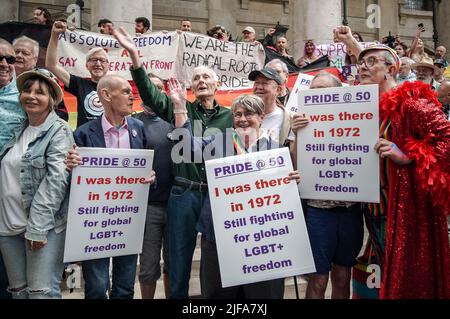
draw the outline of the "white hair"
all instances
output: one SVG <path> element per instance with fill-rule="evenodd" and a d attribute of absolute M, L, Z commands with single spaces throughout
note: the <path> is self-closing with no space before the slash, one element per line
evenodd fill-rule
<path fill-rule="evenodd" d="M 100 47 L 95 47 L 91 49 L 90 49 L 86 55 L 86 64 L 92 56 L 96 53 L 99 52 L 103 52 L 105 53 L 107 57 L 109 57 L 108 54 L 104 48 Z"/>
<path fill-rule="evenodd" d="M 219 77 L 218 76 L 214 70 L 207 66 L 201 65 L 203 66 L 199 66 L 195 68 L 194 68 L 191 80 L 193 82 L 195 75 L 197 75 L 197 74 L 205 71 L 213 76 L 214 80 L 217 82 L 219 81 Z"/>
<path fill-rule="evenodd" d="M 25 42 L 30 44 L 32 46 L 33 52 L 34 57 L 37 58 L 39 57 L 39 43 L 36 41 L 26 36 L 21 36 L 13 40 L 13 47 L 15 47 L 17 43 L 21 42 Z"/>
<path fill-rule="evenodd" d="M 272 59 L 264 66 L 266 67 L 270 67 L 271 69 L 273 65 L 278 64 L 280 65 L 284 73 L 289 74 L 289 71 L 287 66 L 285 62 L 284 62 L 279 59 Z"/>

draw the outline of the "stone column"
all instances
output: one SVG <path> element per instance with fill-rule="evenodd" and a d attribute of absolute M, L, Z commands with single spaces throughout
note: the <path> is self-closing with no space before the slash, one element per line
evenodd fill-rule
<path fill-rule="evenodd" d="M 0 20 L 3 24 L 3 22 L 14 21 L 19 21 L 19 0 L 10 0 L 6 1 L 2 1 L 2 3 L 0 13 Z"/>
<path fill-rule="evenodd" d="M 98 30 L 97 24 L 100 19 L 106 18 L 112 21 L 116 27 L 122 26 L 132 35 L 134 35 L 134 20 L 138 17 L 145 17 L 149 19 L 151 23 L 151 30 L 153 26 L 152 21 L 152 0 L 135 0 L 131 1 L 115 0 L 91 0 L 91 30 L 95 32 Z"/>
<path fill-rule="evenodd" d="M 447 1 L 441 1 L 437 8 L 437 21 L 438 41 L 438 45 L 442 45 L 447 48 L 447 52 L 446 56 L 447 60 L 450 59 L 450 36 L 448 24 L 450 13 L 450 3 Z"/>
<path fill-rule="evenodd" d="M 398 1 L 386 0 L 379 0 L 380 17 L 381 18 L 379 32 L 378 36 L 380 41 L 384 37 L 389 35 L 389 31 L 394 38 L 398 34 L 399 18 L 399 6 Z"/>
<path fill-rule="evenodd" d="M 342 24 L 342 11 L 341 0 L 309 0 L 307 1 L 290 1 L 290 32 L 291 36 L 290 40 L 291 48 L 293 49 L 292 54 L 296 60 L 303 55 L 304 44 L 306 40 L 311 39 L 317 44 L 333 43 L 333 29 Z"/>
<path fill-rule="evenodd" d="M 227 29 L 227 31 L 231 32 L 233 39 L 234 39 L 241 34 L 238 33 L 242 30 L 237 30 L 236 23 L 236 13 L 238 9 L 237 5 L 237 1 L 210 0 L 208 2 L 209 21 L 208 29 L 216 25 L 221 25 Z"/>

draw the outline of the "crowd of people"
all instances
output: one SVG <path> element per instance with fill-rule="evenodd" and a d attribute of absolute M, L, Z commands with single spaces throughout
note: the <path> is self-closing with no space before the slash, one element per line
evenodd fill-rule
<path fill-rule="evenodd" d="M 294 168 L 297 164 L 297 135 L 309 122 L 308 118 L 284 108 L 291 93 L 287 85 L 290 71 L 288 63 L 302 67 L 310 65 L 320 58 L 313 39 L 306 40 L 301 57 L 296 62 L 290 53 L 287 37 L 271 28 L 263 40 L 258 40 L 254 27 L 245 27 L 239 40 L 264 46 L 280 55 L 247 76 L 253 83 L 253 93 L 236 97 L 230 108 L 220 105 L 215 98 L 221 82 L 213 69 L 202 65 L 194 69 L 190 84 L 195 101 L 187 101 L 185 87 L 175 79 L 165 81 L 154 74 L 147 74 L 132 36 L 108 19 L 98 21 L 99 33 L 112 35 L 127 52 L 132 64 L 130 73 L 142 101 L 143 113 L 133 114 L 133 94 L 129 82 L 117 75 L 108 73 L 108 51 L 98 46 L 86 53 L 86 68 L 90 75 L 88 79 L 71 74 L 57 62 L 58 36 L 68 29 L 65 21 L 52 21 L 49 11 L 40 7 L 34 11 L 34 23 L 52 25 L 44 68 L 36 66 L 40 46 L 35 40 L 22 36 L 11 42 L 0 40 L 0 298 L 61 298 L 60 283 L 64 268 L 63 258 L 68 209 L 70 171 L 82 162 L 76 147 L 88 147 L 155 150 L 155 159 L 151 175 L 145 177 L 150 189 L 148 200 L 142 254 L 113 257 L 110 283 L 110 258 L 82 261 L 86 299 L 132 299 L 138 260 L 142 298 L 154 298 L 157 281 L 163 273 L 166 298 L 189 299 L 189 280 L 197 235 L 201 232 L 201 297 L 206 298 L 263 298 L 282 299 L 284 294 L 284 278 L 226 288 L 222 288 L 204 158 L 198 162 L 173 157 L 172 150 L 179 138 L 171 133 L 178 128 L 185 128 L 192 138 L 193 152 L 201 152 L 206 145 L 221 149 L 227 140 L 235 141 L 230 156 L 289 146 Z M 306 298 L 322 299 L 331 278 L 333 299 L 350 298 L 352 269 L 363 246 L 364 220 L 369 233 L 365 251 L 382 270 L 381 287 L 377 295 L 381 299 L 414 298 L 450 298 L 450 258 L 447 219 L 450 207 L 450 84 L 444 75 L 447 67 L 445 46 L 437 46 L 433 56 L 426 53 L 419 28 L 410 48 L 398 37 L 389 45 L 378 43 L 362 46 L 363 37 L 346 26 L 338 26 L 332 31 L 334 41 L 345 44 L 347 51 L 346 63 L 356 65 L 359 79 L 351 85 L 378 84 L 380 121 L 379 140 L 373 147 L 380 157 L 380 204 L 320 200 L 304 200 L 304 211 L 316 272 L 308 275 Z M 67 123 L 68 116 L 60 83 L 77 98 L 77 124 L 73 133 Z M 343 79 L 321 70 L 312 79 L 310 89 L 341 87 Z M 217 25 L 208 30 L 207 35 L 222 41 L 231 41 L 231 35 L 223 26 Z M 139 16 L 135 21 L 135 36 L 141 36 L 151 30 L 150 20 Z M 192 32 L 192 22 L 185 18 L 179 25 L 180 32 Z M 201 136 L 193 136 L 193 122 L 201 123 Z M 204 138 L 203 133 L 211 127 L 222 133 Z M 301 176 L 294 170 L 288 177 L 293 181 L 301 184 Z M 92 105 L 93 95 L 100 102 Z M 164 266 L 161 272 L 161 251 Z"/>

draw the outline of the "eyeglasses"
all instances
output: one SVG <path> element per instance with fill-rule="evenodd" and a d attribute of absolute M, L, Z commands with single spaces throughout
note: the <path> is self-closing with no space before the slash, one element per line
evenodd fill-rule
<path fill-rule="evenodd" d="M 17 59 L 13 56 L 6 56 L 0 55 L 0 60 L 1 62 L 4 58 L 8 64 L 14 64 L 16 60 Z"/>
<path fill-rule="evenodd" d="M 102 64 L 104 64 L 108 63 L 108 60 L 107 59 L 97 58 L 92 58 L 87 61 L 93 64 L 97 64 L 95 63 L 99 62 Z"/>
<path fill-rule="evenodd" d="M 258 113 L 254 112 L 246 112 L 242 113 L 239 112 L 235 113 L 233 115 L 235 119 L 239 119 L 243 116 L 245 116 L 246 119 L 248 119 L 256 115 Z"/>
<path fill-rule="evenodd" d="M 357 64 L 360 68 L 364 63 L 368 68 L 372 67 L 379 62 L 382 61 L 386 62 L 386 60 L 384 59 L 380 59 L 376 57 L 372 56 L 365 59 L 363 58 L 358 61 Z"/>

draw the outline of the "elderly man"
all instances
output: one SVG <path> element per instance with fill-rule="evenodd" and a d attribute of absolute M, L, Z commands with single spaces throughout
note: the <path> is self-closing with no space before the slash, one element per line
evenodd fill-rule
<path fill-rule="evenodd" d="M 101 78 L 107 74 L 108 70 L 108 54 L 102 47 L 96 47 L 90 50 L 86 56 L 86 67 L 90 74 L 91 78 L 87 79 L 82 78 L 69 73 L 63 66 L 58 63 L 57 58 L 58 37 L 61 33 L 65 32 L 67 28 L 67 23 L 60 21 L 56 21 L 53 26 L 47 50 L 46 61 L 46 67 L 58 77 L 63 82 L 66 91 L 70 92 L 77 97 L 77 127 L 91 120 L 99 118 L 103 112 L 103 107 L 99 101 L 97 90 L 97 84 Z"/>
<path fill-rule="evenodd" d="M 423 57 L 420 61 L 415 63 L 411 65 L 411 67 L 416 73 L 417 81 L 420 81 L 430 86 L 432 90 L 437 90 L 439 86 L 439 82 L 435 81 L 433 77 L 435 73 L 439 72 L 439 70 L 434 64 L 432 59 L 427 57 Z"/>
<path fill-rule="evenodd" d="M 7 41 L 0 38 L 0 120 L 0 154 L 7 142 L 8 142 L 13 138 L 15 134 L 19 132 L 22 125 L 26 118 L 26 115 L 19 103 L 19 94 L 14 77 L 14 73 L 15 53 L 12 45 Z M 0 299 L 9 298 L 10 297 L 6 290 L 8 283 L 6 272 L 1 254 L 0 255 Z"/>
<path fill-rule="evenodd" d="M 450 124 L 446 119 L 439 102 L 428 84 L 406 82 L 398 87 L 393 77 L 399 70 L 400 63 L 396 52 L 387 46 L 377 44 L 361 50 L 353 36 L 349 27 L 342 26 L 335 29 L 335 36 L 357 54 L 361 84 L 378 84 L 380 96 L 380 138 L 374 148 L 381 157 L 380 178 L 380 204 L 369 204 L 369 217 L 366 224 L 373 230 L 382 223 L 378 216 L 386 216 L 386 229 L 381 228 L 375 233 L 371 231 L 371 243 L 377 243 L 373 251 L 377 252 L 382 264 L 382 273 L 380 299 L 450 298 L 450 288 L 449 247 L 446 215 L 450 208 Z"/>
<path fill-rule="evenodd" d="M 39 43 L 36 41 L 26 36 L 22 36 L 13 40 L 13 46 L 16 56 L 16 61 L 14 64 L 16 72 L 16 76 L 18 76 L 24 72 L 29 71 L 35 68 L 38 60 L 39 54 Z M 58 105 L 55 111 L 59 117 L 67 121 L 68 119 L 68 112 L 63 100 Z"/>
<path fill-rule="evenodd" d="M 287 66 L 284 62 L 279 59 L 272 59 L 272 60 L 268 62 L 265 66 L 266 67 L 274 69 L 282 79 L 284 81 L 281 85 L 281 91 L 277 98 L 277 103 L 278 105 L 285 106 L 289 98 L 290 92 L 287 86 L 289 75 L 289 71 Z"/>
<path fill-rule="evenodd" d="M 400 70 L 396 77 L 396 80 L 398 84 L 400 84 L 407 81 L 414 82 L 416 79 L 416 75 L 411 69 L 411 65 L 415 63 L 415 61 L 407 57 L 403 57 L 399 60 L 401 60 L 401 65 Z"/>
<path fill-rule="evenodd" d="M 168 210 L 169 250 L 170 268 L 169 266 L 170 292 L 171 298 L 188 298 L 189 280 L 193 254 L 195 248 L 197 233 L 195 229 L 201 209 L 207 193 L 206 175 L 203 158 L 199 161 L 189 162 L 183 161 L 175 165 L 174 182 L 169 199 Z M 225 132 L 226 128 L 232 127 L 232 117 L 229 109 L 219 106 L 214 97 L 219 86 L 218 78 L 213 70 L 204 66 L 195 69 L 191 81 L 191 88 L 196 100 L 192 103 L 187 101 L 188 116 L 203 136 L 206 129 L 213 129 L 211 135 L 219 130 Z M 172 99 L 159 91 L 155 85 L 148 79 L 133 40 L 124 29 L 120 28 L 114 35 L 123 47 L 129 52 L 133 65 L 131 72 L 134 82 L 145 105 L 149 105 L 156 114 L 164 120 L 172 122 L 174 118 L 174 109 Z"/>
<path fill-rule="evenodd" d="M 129 116 L 132 112 L 134 98 L 130 84 L 124 79 L 118 76 L 108 75 L 99 80 L 97 88 L 99 98 L 105 110 L 102 116 L 79 127 L 74 133 L 75 143 L 80 147 L 118 148 L 123 149 L 146 149 L 146 138 L 143 123 Z M 112 287 L 109 297 L 113 299 L 132 299 L 134 295 L 134 286 L 136 273 L 137 255 L 112 257 L 113 272 Z M 86 283 L 85 288 L 85 299 L 105 299 L 109 290 L 109 274 L 110 258 L 102 258 L 100 259 L 88 260 L 83 262 L 83 275 Z M 154 173 L 148 181 L 152 183 L 155 178 Z"/>
<path fill-rule="evenodd" d="M 447 50 L 444 46 L 438 46 L 435 50 L 435 59 L 441 58 L 439 59 L 445 59 L 445 57 Z"/>
<path fill-rule="evenodd" d="M 434 60 L 435 72 L 433 76 L 433 77 L 436 82 L 440 84 L 439 85 L 445 80 L 444 73 L 448 65 L 448 63 L 446 60 L 442 59 L 436 59 Z"/>

